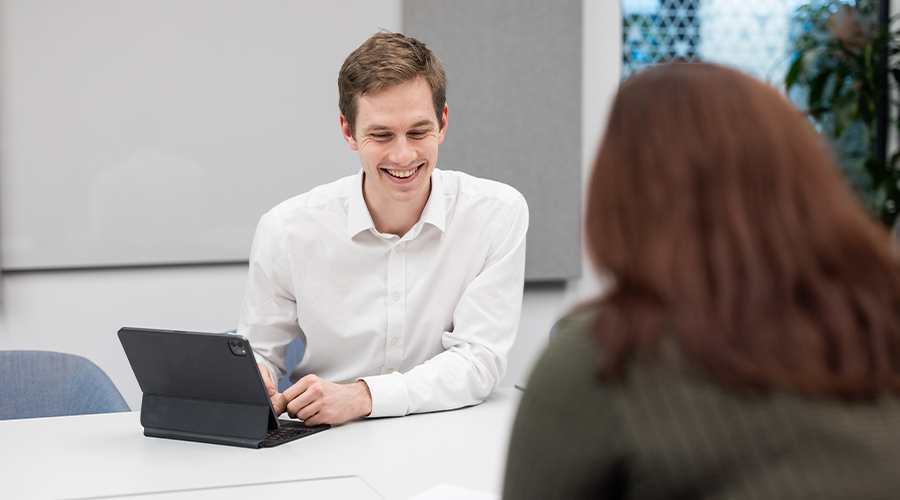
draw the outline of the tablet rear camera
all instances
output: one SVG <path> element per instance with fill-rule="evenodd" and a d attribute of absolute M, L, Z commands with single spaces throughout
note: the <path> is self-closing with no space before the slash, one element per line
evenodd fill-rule
<path fill-rule="evenodd" d="M 244 342 L 231 340 L 229 342 L 229 346 L 233 354 L 239 356 L 247 356 L 247 350 L 243 343 Z"/>

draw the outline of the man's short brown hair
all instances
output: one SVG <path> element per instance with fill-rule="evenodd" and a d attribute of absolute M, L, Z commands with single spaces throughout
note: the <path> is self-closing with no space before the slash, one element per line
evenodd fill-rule
<path fill-rule="evenodd" d="M 371 37 L 347 57 L 340 70 L 338 79 L 340 112 L 347 121 L 351 135 L 355 130 L 355 121 L 359 95 L 375 93 L 385 85 L 394 85 L 404 83 L 420 77 L 424 78 L 431 90 L 433 103 L 439 126 L 446 99 L 446 79 L 440 59 L 420 41 L 395 32 L 381 31 Z"/>

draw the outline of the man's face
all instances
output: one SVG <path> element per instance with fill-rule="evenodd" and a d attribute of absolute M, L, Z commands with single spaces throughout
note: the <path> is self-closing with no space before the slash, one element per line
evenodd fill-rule
<path fill-rule="evenodd" d="M 396 203 L 409 203 L 411 207 L 421 209 L 430 192 L 430 178 L 437 160 L 438 146 L 443 141 L 447 123 L 447 105 L 440 117 L 435 115 L 430 88 L 424 79 L 420 78 L 397 85 L 384 86 L 377 93 L 361 95 L 358 99 L 355 133 L 351 136 L 346 119 L 341 115 L 341 123 L 343 134 L 351 148 L 359 152 L 361 163 L 365 173 L 364 192 L 370 210 L 379 207 L 397 207 Z"/>

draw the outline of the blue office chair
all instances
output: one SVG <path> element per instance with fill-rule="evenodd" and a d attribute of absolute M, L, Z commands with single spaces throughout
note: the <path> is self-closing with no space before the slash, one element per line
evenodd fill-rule
<path fill-rule="evenodd" d="M 549 339 L 552 340 L 555 336 L 562 320 L 560 319 L 555 322 L 552 326 L 549 332 Z"/>
<path fill-rule="evenodd" d="M 292 385 L 292 383 L 289 379 L 290 373 L 296 365 L 300 363 L 305 353 L 305 346 L 301 340 L 302 339 L 298 336 L 286 346 L 287 351 L 285 361 L 285 366 L 287 369 L 287 374 L 280 379 L 278 383 L 278 391 L 282 392 Z"/>
<path fill-rule="evenodd" d="M 131 411 L 128 405 L 107 375 L 91 361 L 76 355 L 44 351 L 0 351 L 0 420 Z"/>

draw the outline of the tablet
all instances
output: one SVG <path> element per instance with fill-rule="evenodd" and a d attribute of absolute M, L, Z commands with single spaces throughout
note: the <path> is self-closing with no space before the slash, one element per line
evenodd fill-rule
<path fill-rule="evenodd" d="M 117 333 L 143 393 L 141 419 L 145 436 L 178 439 L 257 448 L 276 446 L 330 428 L 327 424 L 309 427 L 299 421 L 279 419 L 275 413 L 258 369 L 249 341 L 237 335 L 125 327 Z"/>

